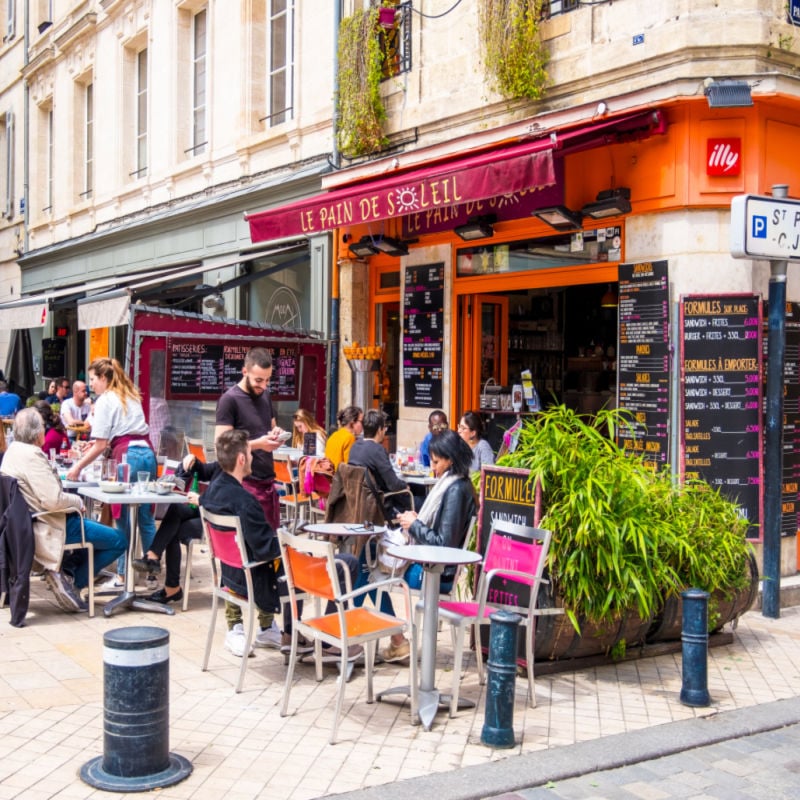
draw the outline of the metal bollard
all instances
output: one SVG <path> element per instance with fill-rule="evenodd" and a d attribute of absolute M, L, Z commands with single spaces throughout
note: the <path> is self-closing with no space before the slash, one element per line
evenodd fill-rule
<path fill-rule="evenodd" d="M 515 746 L 513 722 L 516 671 L 517 635 L 518 627 L 521 617 L 515 613 L 504 611 L 497 611 L 489 617 L 491 621 L 489 642 L 487 691 L 484 723 L 481 735 L 481 744 L 497 748 L 510 748 Z"/>
<path fill-rule="evenodd" d="M 708 617 L 708 604 L 709 594 L 703 590 L 692 588 L 682 592 L 682 686 L 679 699 L 685 705 L 697 707 L 707 706 L 711 703 L 707 685 Z"/>
<path fill-rule="evenodd" d="M 85 763 L 79 772 L 83 781 L 99 789 L 121 792 L 145 791 L 172 785 L 186 778 L 192 771 L 192 764 L 183 757 L 169 752 L 168 724 L 169 720 L 169 632 L 161 628 L 139 626 L 112 630 L 104 634 L 104 754 Z"/>

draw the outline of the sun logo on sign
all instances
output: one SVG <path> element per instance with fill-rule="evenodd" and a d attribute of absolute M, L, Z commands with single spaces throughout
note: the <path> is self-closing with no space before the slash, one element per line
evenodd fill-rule
<path fill-rule="evenodd" d="M 412 211 L 418 208 L 418 201 L 415 187 L 406 187 L 396 189 L 396 199 L 399 213 L 403 213 Z"/>

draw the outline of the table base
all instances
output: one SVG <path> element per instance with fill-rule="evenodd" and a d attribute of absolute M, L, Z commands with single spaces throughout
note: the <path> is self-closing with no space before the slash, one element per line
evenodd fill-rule
<path fill-rule="evenodd" d="M 418 689 L 419 721 L 425 730 L 430 731 L 436 714 L 439 708 L 449 708 L 453 695 L 443 693 L 435 688 L 431 690 Z M 408 698 L 412 692 L 409 685 L 387 689 L 377 694 L 376 698 L 379 702 L 388 696 L 400 695 Z M 472 701 L 460 696 L 458 702 L 458 710 L 474 708 L 476 704 Z M 413 724 L 418 724 L 418 720 L 412 720 Z"/>
<path fill-rule="evenodd" d="M 105 605 L 103 609 L 103 613 L 105 617 L 111 617 L 117 610 L 126 609 L 134 609 L 142 611 L 149 611 L 162 613 L 170 615 L 174 615 L 175 609 L 164 604 L 148 600 L 139 596 L 135 592 L 123 591 L 116 597 Z"/>

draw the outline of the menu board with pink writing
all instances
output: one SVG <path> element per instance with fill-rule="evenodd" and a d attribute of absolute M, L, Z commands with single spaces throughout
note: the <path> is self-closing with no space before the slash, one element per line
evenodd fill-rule
<path fill-rule="evenodd" d="M 761 308 L 760 298 L 755 295 L 704 295 L 682 297 L 680 308 L 681 334 L 681 465 L 684 478 L 701 478 L 739 504 L 741 515 L 749 520 L 748 538 L 759 538 L 762 500 L 761 484 L 762 460 Z"/>

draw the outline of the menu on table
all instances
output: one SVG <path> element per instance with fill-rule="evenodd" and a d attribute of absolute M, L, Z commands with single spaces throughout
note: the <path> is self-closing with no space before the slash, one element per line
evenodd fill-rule
<path fill-rule="evenodd" d="M 681 468 L 685 478 L 701 478 L 738 503 L 741 515 L 749 520 L 748 538 L 760 538 L 762 453 L 762 392 L 760 376 L 761 339 L 761 301 L 757 295 L 703 295 L 682 297 L 680 309 L 681 353 Z"/>
<path fill-rule="evenodd" d="M 273 368 L 270 390 L 273 399 L 297 399 L 296 379 L 299 353 L 297 345 L 286 345 L 256 341 L 215 344 L 196 339 L 169 338 L 167 346 L 168 362 L 168 398 L 179 400 L 208 399 L 218 397 L 242 378 L 242 370 L 247 352 L 254 347 L 265 347 L 272 354 Z"/>
<path fill-rule="evenodd" d="M 782 494 L 781 499 L 782 509 L 780 527 L 782 537 L 796 535 L 800 529 L 800 421 L 800 303 L 790 302 L 786 304 L 784 356 L 782 478 Z M 767 360 L 768 348 L 768 307 L 765 301 L 763 316 L 763 346 L 764 364 Z M 764 407 L 766 411 L 766 370 L 764 370 Z"/>
<path fill-rule="evenodd" d="M 403 328 L 403 369 L 404 401 L 406 406 L 438 408 L 442 405 L 443 362 L 444 263 L 406 267 L 405 277 Z"/>
<path fill-rule="evenodd" d="M 625 450 L 642 455 L 647 461 L 659 466 L 666 465 L 668 454 L 669 384 L 669 306 L 667 260 L 625 264 L 619 265 L 619 338 L 617 356 L 618 382 L 618 407 L 631 412 L 630 427 L 621 427 L 617 434 L 619 445 Z"/>

